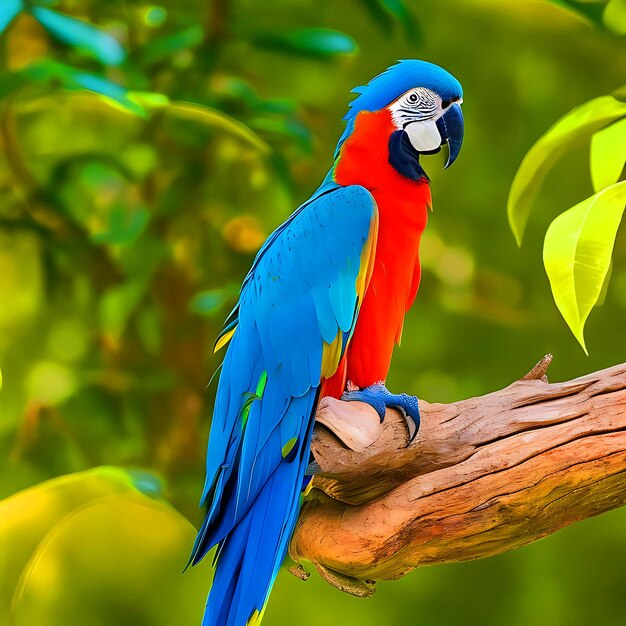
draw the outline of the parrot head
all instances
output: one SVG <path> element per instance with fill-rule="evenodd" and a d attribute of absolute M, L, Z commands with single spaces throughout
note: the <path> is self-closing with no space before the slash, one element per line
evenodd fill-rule
<path fill-rule="evenodd" d="M 448 148 L 448 157 L 444 168 L 449 167 L 457 158 L 463 141 L 464 127 L 461 105 L 463 98 L 462 85 L 449 72 L 434 64 L 419 60 L 401 60 L 370 81 L 367 85 L 355 88 L 353 92 L 359 94 L 351 103 L 346 118 L 347 126 L 340 144 L 353 132 L 358 114 L 365 111 L 373 112 L 388 111 L 392 120 L 389 139 L 389 162 L 400 173 L 411 178 L 426 176 L 419 163 L 419 155 L 438 153 L 445 144 Z"/>

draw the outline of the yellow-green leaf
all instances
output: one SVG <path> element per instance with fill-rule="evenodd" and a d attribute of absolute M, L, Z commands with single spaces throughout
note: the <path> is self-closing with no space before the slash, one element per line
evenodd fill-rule
<path fill-rule="evenodd" d="M 167 107 L 170 103 L 170 99 L 165 95 L 157 92 L 141 91 L 129 91 L 127 94 L 128 99 L 144 109 L 149 110 L 161 109 Z"/>
<path fill-rule="evenodd" d="M 521 245 L 525 228 L 532 205 L 538 190 L 547 172 L 562 155 L 578 142 L 587 138 L 593 133 L 614 121 L 626 116 L 626 103 L 617 100 L 611 96 L 602 96 L 576 108 L 562 118 L 537 141 L 525 156 L 514 178 L 509 195 L 507 210 L 510 227 L 519 245 Z"/>
<path fill-rule="evenodd" d="M 136 492 L 109 496 L 92 501 L 71 511 L 60 523 L 53 527 L 36 549 L 22 573 L 13 599 L 11 623 L 15 626 L 86 624 L 93 626 L 109 626 L 113 624 L 133 624 L 137 626 L 195 626 L 200 623 L 207 591 L 210 585 L 209 561 L 182 575 L 195 534 L 194 528 L 182 515 L 163 502 L 154 501 Z"/>
<path fill-rule="evenodd" d="M 613 184 L 618 181 L 626 161 L 626 118 L 620 120 L 597 132 L 593 136 L 591 141 L 590 160 L 591 175 L 594 189 L 597 192 Z"/>
<path fill-rule="evenodd" d="M 610 266 L 613 247 L 626 202 L 626 180 L 610 186 L 565 212 L 555 219 L 548 229 L 544 242 L 543 259 L 555 302 L 564 319 L 587 354 L 584 337 L 584 325 L 592 308 L 597 304 Z"/>
<path fill-rule="evenodd" d="M 153 494 L 159 490 L 154 475 L 144 472 L 135 472 L 113 467 L 100 467 L 72 474 L 50 480 L 20 492 L 0 502 L 0 600 L 0 624 L 8 624 L 11 601 L 23 569 L 48 532 L 54 527 L 72 510 L 94 500 L 114 494 L 147 493 Z"/>
<path fill-rule="evenodd" d="M 602 17 L 605 26 L 610 30 L 618 35 L 622 35 L 626 34 L 626 0 L 609 0 Z"/>
<path fill-rule="evenodd" d="M 230 116 L 219 110 L 195 103 L 179 101 L 174 101 L 165 109 L 169 114 L 180 119 L 194 120 L 210 126 L 220 128 L 237 136 L 255 147 L 264 153 L 269 153 L 270 149 L 267 143 L 262 140 L 258 135 L 247 126 Z"/>
<path fill-rule="evenodd" d="M 605 302 L 609 284 L 612 275 L 613 267 L 613 261 L 612 258 L 601 288 L 600 294 L 597 301 L 595 306 L 598 307 L 602 306 Z"/>

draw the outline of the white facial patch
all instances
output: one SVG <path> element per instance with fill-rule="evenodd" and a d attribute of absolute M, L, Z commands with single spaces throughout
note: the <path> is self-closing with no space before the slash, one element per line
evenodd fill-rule
<path fill-rule="evenodd" d="M 413 148 L 419 152 L 426 152 L 436 150 L 440 147 L 442 140 L 441 136 L 435 122 L 436 121 L 420 121 L 409 123 L 404 129 L 408 136 Z"/>
<path fill-rule="evenodd" d="M 430 89 L 419 87 L 407 91 L 387 107 L 391 113 L 394 124 L 398 130 L 404 130 L 407 134 L 413 147 L 420 152 L 426 152 L 436 150 L 440 147 L 442 139 L 436 124 L 437 119 L 443 115 L 444 111 L 441 97 Z"/>

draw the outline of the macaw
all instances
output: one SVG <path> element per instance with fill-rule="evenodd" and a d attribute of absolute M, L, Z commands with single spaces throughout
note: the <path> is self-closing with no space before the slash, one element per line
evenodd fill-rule
<path fill-rule="evenodd" d="M 420 162 L 420 155 L 437 153 L 445 143 L 449 149 L 446 168 L 456 160 L 463 139 L 462 86 L 452 75 L 440 67 L 421 60 L 402 60 L 371 80 L 366 86 L 359 87 L 346 115 L 346 126 L 335 151 L 333 166 L 319 188 L 264 242 L 243 282 L 239 298 L 214 346 L 216 350 L 227 347 L 221 367 L 208 446 L 205 487 L 200 501 L 207 511 L 189 559 L 194 565 L 216 545 L 214 579 L 205 610 L 203 626 L 258 626 L 298 517 L 303 491 L 309 479 L 310 443 L 319 399 L 325 396 L 367 402 L 384 418 L 386 407 L 398 407 L 405 416 L 411 440 L 419 428 L 418 398 L 389 392 L 385 385 L 393 350 L 401 337 L 404 317 L 416 295 L 420 281 L 419 245 L 431 204 L 430 181 Z"/>

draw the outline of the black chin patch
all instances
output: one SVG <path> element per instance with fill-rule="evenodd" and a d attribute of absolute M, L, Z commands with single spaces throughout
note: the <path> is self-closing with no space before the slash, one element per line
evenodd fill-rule
<path fill-rule="evenodd" d="M 426 173 L 419 163 L 419 154 L 413 147 L 410 141 L 407 133 L 403 130 L 397 130 L 391 134 L 388 145 L 389 149 L 389 162 L 392 167 L 402 175 L 412 180 L 418 181 L 422 179 L 430 181 Z"/>

